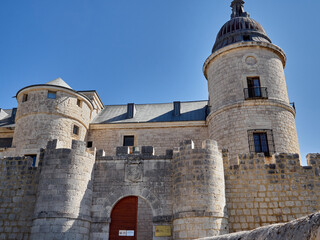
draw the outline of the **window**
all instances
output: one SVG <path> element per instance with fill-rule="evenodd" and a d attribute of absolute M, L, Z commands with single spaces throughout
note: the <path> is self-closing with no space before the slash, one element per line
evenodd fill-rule
<path fill-rule="evenodd" d="M 35 154 L 27 154 L 29 155 L 25 155 L 25 157 L 31 157 L 33 159 L 32 163 L 32 167 L 36 167 L 36 161 L 37 155 Z"/>
<path fill-rule="evenodd" d="M 124 136 L 123 141 L 123 146 L 134 146 L 134 136 Z"/>
<path fill-rule="evenodd" d="M 78 135 L 79 135 L 79 126 L 75 125 L 73 127 L 73 134 Z"/>
<path fill-rule="evenodd" d="M 79 99 L 77 99 L 77 105 L 80 107 L 82 107 L 82 101 Z"/>
<path fill-rule="evenodd" d="M 48 91 L 48 98 L 51 99 L 56 99 L 56 92 L 50 91 Z"/>
<path fill-rule="evenodd" d="M 87 144 L 87 148 L 92 148 L 93 144 L 93 142 L 92 141 L 88 141 Z"/>
<path fill-rule="evenodd" d="M 0 138 L 0 148 L 10 148 L 12 146 L 12 142 L 13 138 Z"/>
<path fill-rule="evenodd" d="M 263 87 L 261 87 L 260 82 L 260 78 L 258 77 L 248 77 L 247 80 L 247 84 L 248 88 L 245 88 L 244 91 L 245 95 L 245 99 L 255 99 L 268 98 L 267 88 Z"/>
<path fill-rule="evenodd" d="M 260 153 L 258 152 L 262 152 L 266 154 L 264 155 L 269 155 L 269 152 L 267 138 L 267 134 L 265 133 L 253 133 L 253 137 L 254 141 L 255 152 Z"/>
<path fill-rule="evenodd" d="M 267 156 L 270 156 L 273 152 L 274 154 L 275 150 L 272 130 L 250 130 L 248 131 L 249 145 L 249 149 L 251 153 L 264 153 L 266 157 Z"/>
<path fill-rule="evenodd" d="M 28 94 L 24 94 L 22 98 L 22 102 L 26 102 L 28 99 Z"/>
<path fill-rule="evenodd" d="M 243 38 L 244 41 L 250 41 L 251 39 L 250 35 L 244 35 Z"/>
<path fill-rule="evenodd" d="M 260 81 L 259 77 L 256 77 L 252 78 L 247 78 L 248 87 L 249 93 L 249 97 L 261 97 Z"/>

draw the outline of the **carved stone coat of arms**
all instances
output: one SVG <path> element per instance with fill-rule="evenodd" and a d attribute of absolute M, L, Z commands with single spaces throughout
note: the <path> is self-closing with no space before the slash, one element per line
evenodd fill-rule
<path fill-rule="evenodd" d="M 136 182 L 141 182 L 143 179 L 143 163 L 141 162 L 134 162 L 130 163 L 130 162 L 126 164 L 125 169 L 125 181 Z"/>

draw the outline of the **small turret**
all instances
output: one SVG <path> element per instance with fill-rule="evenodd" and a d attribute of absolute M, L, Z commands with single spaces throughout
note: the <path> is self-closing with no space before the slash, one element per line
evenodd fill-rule
<path fill-rule="evenodd" d="M 44 84 L 40 84 L 28 86 L 18 91 L 16 95 L 18 103 L 18 108 L 16 116 L 16 122 L 13 142 L 13 146 L 24 151 L 27 149 L 36 149 L 45 148 L 47 142 L 54 139 L 58 139 L 61 143 L 61 147 L 71 147 L 71 142 L 73 139 L 78 140 L 85 140 L 94 107 L 92 101 L 85 95 L 74 90 L 60 78 L 59 78 Z"/>

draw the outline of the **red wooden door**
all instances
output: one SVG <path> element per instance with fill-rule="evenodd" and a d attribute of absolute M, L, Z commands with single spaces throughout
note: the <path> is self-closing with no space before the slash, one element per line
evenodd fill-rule
<path fill-rule="evenodd" d="M 112 211 L 111 216 L 110 231 L 109 236 L 109 240 L 136 240 L 137 232 L 137 223 L 138 201 L 138 197 L 132 196 L 121 199 L 117 204 L 116 204 Z M 134 230 L 134 236 L 119 236 L 120 230 L 125 231 L 132 231 L 130 232 L 131 234 Z"/>

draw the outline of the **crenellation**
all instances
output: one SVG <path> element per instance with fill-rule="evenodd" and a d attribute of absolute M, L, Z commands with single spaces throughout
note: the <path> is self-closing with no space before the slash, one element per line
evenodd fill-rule
<path fill-rule="evenodd" d="M 284 72 L 286 61 L 285 53 L 270 40 L 263 28 L 244 11 L 243 1 L 233 0 L 231 20 L 226 23 L 218 34 L 212 53 L 205 62 L 203 71 L 208 83 L 209 99 L 204 101 L 178 102 L 155 104 L 104 105 L 96 91 L 76 91 L 60 78 L 47 83 L 27 86 L 16 92 L 18 109 L 0 110 L 0 239 L 82 239 L 107 240 L 122 239 L 122 235 L 134 235 L 132 239 L 147 240 L 189 240 L 260 228 L 255 231 L 236 234 L 214 239 L 237 239 L 242 237 L 267 239 L 264 233 L 276 234 L 275 239 L 290 239 L 302 221 L 306 223 L 308 231 L 313 231 L 319 218 L 310 217 L 287 224 L 261 228 L 267 225 L 287 222 L 320 210 L 320 154 L 308 154 L 306 167 L 301 165 L 299 144 L 295 124 L 296 110 L 290 105 Z M 296 239 L 309 240 L 298 233 Z"/>

